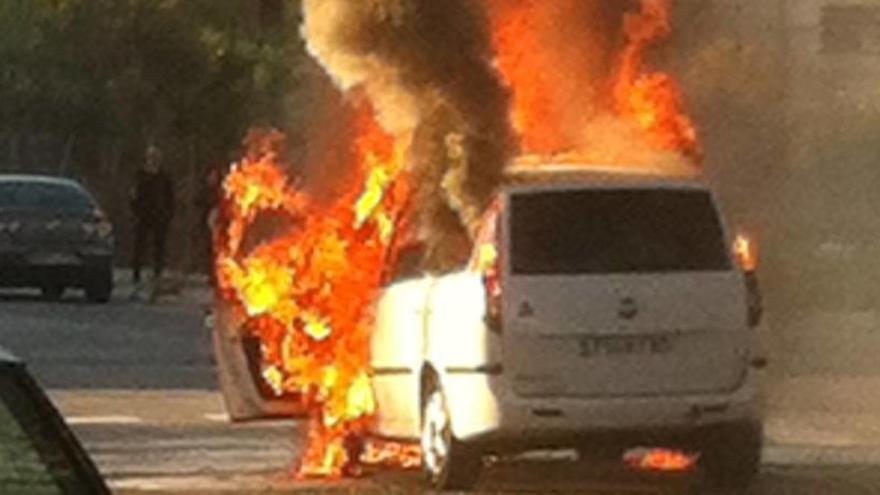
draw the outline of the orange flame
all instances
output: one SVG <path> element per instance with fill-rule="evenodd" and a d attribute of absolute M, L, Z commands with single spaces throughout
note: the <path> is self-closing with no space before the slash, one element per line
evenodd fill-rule
<path fill-rule="evenodd" d="M 624 462 L 629 466 L 635 469 L 648 471 L 671 472 L 681 472 L 693 469 L 700 456 L 669 449 L 632 449 L 624 455 Z"/>
<path fill-rule="evenodd" d="M 513 94 L 511 116 L 514 127 L 519 133 L 523 153 L 543 155 L 574 154 L 595 160 L 626 161 L 631 159 L 625 153 L 605 151 L 609 147 L 625 148 L 634 146 L 629 136 L 615 130 L 609 131 L 612 117 L 627 123 L 647 146 L 661 152 L 675 152 L 695 162 L 701 161 L 702 153 L 694 125 L 686 114 L 680 90 L 674 79 L 666 73 L 647 71 L 645 60 L 647 51 L 671 33 L 671 0 L 641 0 L 639 11 L 626 13 L 623 18 L 624 49 L 614 52 L 608 37 L 598 33 L 585 32 L 584 17 L 591 17 L 597 31 L 607 23 L 599 2 L 585 2 L 581 0 L 559 0 L 551 2 L 527 2 L 508 0 L 486 0 L 493 26 L 493 36 L 499 71 Z M 612 145 L 605 141 L 620 138 L 625 143 Z M 619 134 L 613 139 L 608 132 Z"/>
<path fill-rule="evenodd" d="M 670 75 L 659 72 L 645 72 L 644 58 L 648 49 L 672 34 L 671 15 L 671 0 L 642 0 L 641 11 L 637 14 L 628 14 L 624 21 L 624 30 L 629 42 L 622 55 L 622 61 L 615 89 L 615 97 L 618 112 L 633 121 L 646 133 L 653 144 L 662 150 L 677 151 L 698 162 L 701 158 L 702 152 L 693 123 L 684 110 L 684 105 L 678 85 Z"/>
<path fill-rule="evenodd" d="M 552 68 L 555 64 L 550 52 L 538 49 L 543 43 L 540 27 L 543 23 L 552 23 L 553 10 L 539 7 L 537 2 L 511 2 L 507 0 L 489 0 L 494 25 L 493 34 L 498 68 L 513 91 L 511 116 L 513 125 L 520 135 L 521 145 L 526 153 L 551 154 L 566 150 L 568 145 L 563 124 L 564 117 L 562 106 L 566 103 L 555 100 L 548 88 L 555 87 L 559 82 L 558 72 Z"/>
<path fill-rule="evenodd" d="M 309 444 L 298 472 L 299 476 L 340 476 L 348 463 L 360 460 L 376 464 L 415 465 L 418 449 L 394 444 L 368 444 L 361 454 L 347 442 L 365 431 L 377 407 L 370 382 L 369 339 L 373 321 L 373 305 L 379 294 L 386 270 L 396 255 L 396 239 L 411 193 L 403 162 L 407 146 L 382 130 L 369 107 L 360 110 L 354 143 L 353 173 L 339 198 L 327 204 L 302 191 L 289 177 L 283 136 L 276 132 L 254 132 L 247 138 L 247 154 L 225 179 L 225 226 L 217 234 L 217 273 L 221 294 L 237 309 L 243 328 L 261 338 L 263 377 L 279 395 L 290 393 L 300 396 L 313 414 Z M 645 70 L 645 52 L 670 33 L 670 0 L 641 0 L 641 10 L 624 16 L 625 49 L 612 55 L 604 41 L 581 36 L 576 44 L 565 38 L 577 30 L 560 28 L 573 17 L 570 11 L 584 6 L 596 10 L 601 3 L 578 0 L 541 1 L 487 0 L 500 72 L 513 94 L 511 116 L 525 153 L 597 156 L 605 135 L 595 137 L 596 122 L 605 122 L 610 115 L 630 128 L 651 148 L 698 159 L 701 153 L 693 125 L 684 112 L 679 88 L 669 75 Z M 486 250 L 485 265 L 493 261 L 493 252 Z"/>
<path fill-rule="evenodd" d="M 404 169 L 404 147 L 378 127 L 369 109 L 362 109 L 354 145 L 356 165 L 354 177 L 344 195 L 328 206 L 298 190 L 286 175 L 287 164 L 280 150 L 283 139 L 277 132 L 251 134 L 248 154 L 225 179 L 227 225 L 219 237 L 218 278 L 223 295 L 241 310 L 245 329 L 259 336 L 262 343 L 263 376 L 279 395 L 288 392 L 300 394 L 313 413 L 310 442 L 299 470 L 299 476 L 338 476 L 349 461 L 345 443 L 350 436 L 362 433 L 377 408 L 370 381 L 368 342 L 372 321 L 372 305 L 379 293 L 385 267 L 394 255 L 394 233 L 399 225 L 410 192 Z M 249 251 L 246 247 L 250 230 L 258 228 L 263 215 L 283 216 L 289 223 L 283 231 Z"/>
<path fill-rule="evenodd" d="M 757 271 L 758 265 L 758 254 L 757 249 L 753 241 L 747 236 L 743 234 L 738 234 L 734 240 L 733 247 L 734 256 L 741 269 L 745 272 L 753 272 Z"/>
<path fill-rule="evenodd" d="M 415 444 L 405 444 L 397 442 L 373 440 L 367 443 L 366 448 L 360 459 L 366 464 L 382 467 L 392 467 L 406 469 L 413 469 L 421 466 L 421 450 L 419 445 Z"/>

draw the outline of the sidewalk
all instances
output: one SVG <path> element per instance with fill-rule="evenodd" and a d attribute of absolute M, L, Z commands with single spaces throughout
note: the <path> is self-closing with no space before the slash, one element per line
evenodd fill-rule
<path fill-rule="evenodd" d="M 770 365 L 765 382 L 766 410 L 766 430 L 769 462 L 773 463 L 842 464 L 847 463 L 880 464 L 880 347 L 880 314 L 872 312 L 837 312 L 801 310 L 799 314 L 773 329 L 771 324 L 761 330 Z"/>
<path fill-rule="evenodd" d="M 880 448 L 880 393 L 880 378 L 849 378 L 799 377 L 768 385 L 768 428 L 778 444 L 805 444 L 834 447 L 875 446 Z"/>
<path fill-rule="evenodd" d="M 203 274 L 188 274 L 170 271 L 164 274 L 162 278 L 162 288 L 153 304 L 174 304 L 191 305 L 203 307 L 209 307 L 213 302 L 214 293 L 212 288 L 209 284 L 208 276 Z M 117 299 L 147 302 L 149 289 L 152 285 L 151 274 L 148 270 L 144 277 L 143 287 L 133 296 L 136 290 L 131 269 L 115 269 L 114 274 L 114 294 Z"/>

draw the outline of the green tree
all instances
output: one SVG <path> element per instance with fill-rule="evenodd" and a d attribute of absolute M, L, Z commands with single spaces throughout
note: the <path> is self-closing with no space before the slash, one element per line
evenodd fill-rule
<path fill-rule="evenodd" d="M 185 199 L 193 194 L 206 167 L 230 160 L 246 130 L 253 125 L 271 125 L 283 128 L 296 119 L 290 112 L 299 81 L 299 68 L 306 57 L 298 34 L 297 3 L 276 0 L 32 0 L 3 0 L 0 4 L 0 167 L 28 168 L 16 152 L 33 135 L 61 144 L 56 160 L 67 165 L 56 168 L 87 178 L 112 214 L 121 219 L 127 212 L 124 184 L 141 159 L 146 143 L 154 142 L 163 148 Z"/>

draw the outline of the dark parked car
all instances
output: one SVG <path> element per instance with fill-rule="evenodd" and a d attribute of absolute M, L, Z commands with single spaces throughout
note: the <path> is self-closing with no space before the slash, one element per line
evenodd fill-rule
<path fill-rule="evenodd" d="M 86 297 L 93 302 L 108 302 L 113 289 L 113 270 L 114 242 L 113 227 L 90 194 L 76 181 L 60 178 L 19 175 L 0 175 L 0 287 L 38 287 L 47 299 L 59 299 L 68 287 L 85 289 Z"/>
<path fill-rule="evenodd" d="M 14 495 L 67 495 L 102 495 L 110 493 L 94 464 L 52 404 L 28 373 L 23 363 L 0 348 L 0 493 Z"/>

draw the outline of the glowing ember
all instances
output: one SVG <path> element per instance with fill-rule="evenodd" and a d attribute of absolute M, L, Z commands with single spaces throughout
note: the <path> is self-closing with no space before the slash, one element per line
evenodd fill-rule
<path fill-rule="evenodd" d="M 361 456 L 361 461 L 365 464 L 382 467 L 409 469 L 419 468 L 421 465 L 421 451 L 419 445 L 415 444 L 406 444 L 377 440 L 371 440 L 366 444 L 366 448 Z"/>
<path fill-rule="evenodd" d="M 688 471 L 694 467 L 699 457 L 698 455 L 691 455 L 679 451 L 664 449 L 634 449 L 627 452 L 624 456 L 624 462 L 632 468 L 646 471 L 677 472 Z"/>
<path fill-rule="evenodd" d="M 408 182 L 403 171 L 404 148 L 377 126 L 368 108 L 362 109 L 355 149 L 354 175 L 345 194 L 327 206 L 296 190 L 285 174 L 286 168 L 277 133 L 251 135 L 247 157 L 235 167 L 225 181 L 228 225 L 219 237 L 218 270 L 222 293 L 241 310 L 245 329 L 258 335 L 262 343 L 263 376 L 277 394 L 300 393 L 314 414 L 309 446 L 299 471 L 300 476 L 337 476 L 349 461 L 345 441 L 362 433 L 376 409 L 369 373 L 368 339 L 372 322 L 372 305 L 380 290 L 384 269 L 394 255 L 393 236 L 408 198 Z M 245 249 L 250 230 L 258 228 L 264 215 L 286 218 L 286 226 L 252 249 Z"/>

